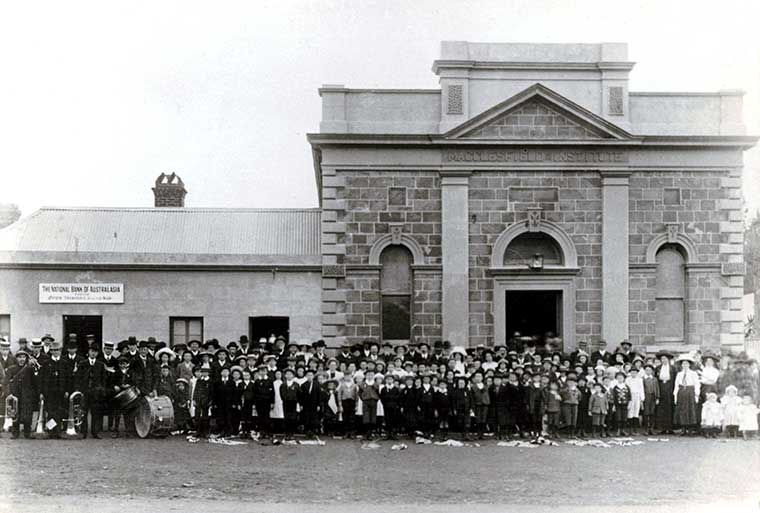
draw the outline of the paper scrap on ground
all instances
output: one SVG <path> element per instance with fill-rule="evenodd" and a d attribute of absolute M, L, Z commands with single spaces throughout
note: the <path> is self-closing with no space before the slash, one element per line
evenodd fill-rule
<path fill-rule="evenodd" d="M 238 440 L 232 440 L 224 438 L 210 438 L 208 443 L 223 445 L 232 446 L 243 445 L 247 445 L 247 442 Z"/>
<path fill-rule="evenodd" d="M 402 443 L 398 444 L 396 444 L 391 447 L 391 450 L 398 451 L 402 450 L 406 450 L 408 447 L 406 444 Z"/>
<path fill-rule="evenodd" d="M 303 440 L 299 441 L 299 445 L 321 446 L 322 446 L 326 445 L 324 444 L 326 443 L 318 438 L 317 438 L 313 440 Z"/>
<path fill-rule="evenodd" d="M 380 444 L 373 442 L 364 442 L 366 443 L 362 443 L 361 448 L 362 449 L 373 450 L 378 449 L 382 446 Z"/>
<path fill-rule="evenodd" d="M 417 436 L 415 439 L 415 444 L 422 444 L 427 445 L 432 443 L 433 442 L 429 439 L 425 438 L 421 436 Z"/>

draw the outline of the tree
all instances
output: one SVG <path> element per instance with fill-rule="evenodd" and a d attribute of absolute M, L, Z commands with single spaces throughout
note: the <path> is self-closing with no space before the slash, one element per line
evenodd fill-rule
<path fill-rule="evenodd" d="M 0 229 L 10 225 L 17 221 L 21 217 L 21 212 L 19 208 L 16 204 L 12 204 L 0 204 Z"/>

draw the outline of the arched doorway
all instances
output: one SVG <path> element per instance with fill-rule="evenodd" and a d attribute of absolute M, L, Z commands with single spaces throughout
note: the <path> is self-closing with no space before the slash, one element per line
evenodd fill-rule
<path fill-rule="evenodd" d="M 517 331 L 522 336 L 544 337 L 548 332 L 560 338 L 565 350 L 575 347 L 575 293 L 574 278 L 579 272 L 575 248 L 569 236 L 554 223 L 544 221 L 538 226 L 531 226 L 526 223 L 519 223 L 510 227 L 500 235 L 493 247 L 490 272 L 494 280 L 494 300 L 493 305 L 495 344 L 503 344 Z"/>

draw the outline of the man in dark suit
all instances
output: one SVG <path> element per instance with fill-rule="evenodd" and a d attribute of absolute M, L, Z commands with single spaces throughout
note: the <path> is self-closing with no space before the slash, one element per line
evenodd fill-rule
<path fill-rule="evenodd" d="M 76 379 L 76 374 L 79 366 L 83 359 L 78 355 L 78 342 L 75 340 L 67 342 L 66 348 L 67 354 L 60 359 L 63 361 L 63 369 L 67 396 L 69 395 L 78 389 L 78 383 Z"/>
<path fill-rule="evenodd" d="M 130 368 L 136 385 L 141 395 L 151 395 L 155 396 L 155 389 L 158 378 L 158 368 L 154 358 L 150 357 L 148 353 L 148 341 L 141 341 L 139 344 L 138 356 L 132 360 Z"/>
<path fill-rule="evenodd" d="M 270 434 L 270 414 L 271 408 L 274 402 L 274 392 L 273 381 L 267 378 L 267 366 L 260 366 L 257 370 L 256 377 L 253 383 L 252 392 L 252 400 L 257 414 L 256 423 L 256 427 L 262 436 Z"/>
<path fill-rule="evenodd" d="M 4 338 L 0 337 L 0 366 L 2 366 L 3 370 L 6 370 L 16 363 L 10 350 L 11 345 L 10 341 Z"/>
<path fill-rule="evenodd" d="M 350 350 L 350 346 L 347 342 L 343 342 L 341 345 L 339 354 L 336 357 L 340 365 L 344 363 L 347 368 L 349 364 L 354 362 L 354 357 Z"/>
<path fill-rule="evenodd" d="M 99 356 L 99 358 L 105 365 L 109 380 L 117 370 L 118 366 L 117 359 L 114 355 L 114 350 L 115 344 L 111 341 L 103 341 L 103 351 Z M 114 395 L 109 387 L 103 401 L 104 407 L 103 412 L 108 418 L 108 431 L 114 432 L 116 416 L 109 406 L 110 405 L 112 396 Z"/>
<path fill-rule="evenodd" d="M 50 349 L 50 357 L 43 363 L 39 373 L 40 379 L 40 391 L 44 398 L 48 419 L 55 421 L 56 425 L 49 430 L 49 438 L 60 438 L 60 429 L 65 428 L 64 424 L 68 411 L 68 388 L 66 363 L 61 356 L 62 346 L 60 342 L 52 341 Z"/>
<path fill-rule="evenodd" d="M 84 425 L 83 438 L 87 438 L 88 431 L 91 431 L 92 438 L 100 439 L 99 433 L 103 424 L 103 403 L 107 378 L 107 373 L 105 365 L 97 359 L 99 348 L 97 344 L 91 344 L 88 353 L 88 358 L 79 364 L 76 375 L 79 390 L 84 394 L 83 406 L 84 410 Z M 91 417 L 91 422 L 88 422 L 88 412 Z"/>
<path fill-rule="evenodd" d="M 212 381 L 214 412 L 214 416 L 216 420 L 216 427 L 219 433 L 223 437 L 231 436 L 233 428 L 232 423 L 233 405 L 232 400 L 235 385 L 229 375 L 230 371 L 229 367 L 221 367 L 220 372 L 220 377 L 218 382 Z"/>
<path fill-rule="evenodd" d="M 604 364 L 609 364 L 613 361 L 614 357 L 611 353 L 607 351 L 607 342 L 604 340 L 600 340 L 598 345 L 598 349 L 593 352 L 590 357 L 590 361 L 591 365 L 596 366 L 597 362 L 601 360 Z"/>

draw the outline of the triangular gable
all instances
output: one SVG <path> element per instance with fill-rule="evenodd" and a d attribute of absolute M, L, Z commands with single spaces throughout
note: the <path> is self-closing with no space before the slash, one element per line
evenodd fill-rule
<path fill-rule="evenodd" d="M 632 138 L 631 134 L 601 117 L 540 84 L 536 84 L 469 120 L 445 134 L 445 138 L 483 139 L 489 140 L 540 139 L 581 140 L 612 139 L 623 140 Z"/>

